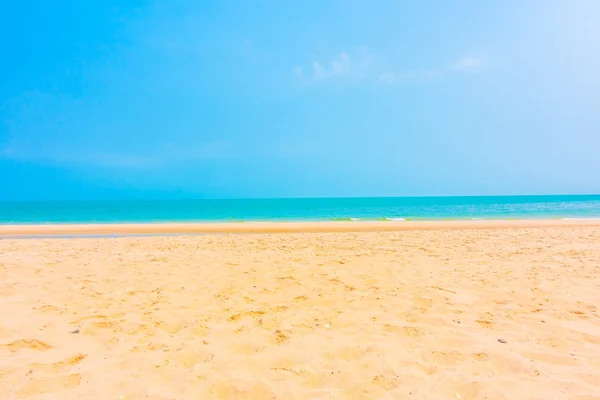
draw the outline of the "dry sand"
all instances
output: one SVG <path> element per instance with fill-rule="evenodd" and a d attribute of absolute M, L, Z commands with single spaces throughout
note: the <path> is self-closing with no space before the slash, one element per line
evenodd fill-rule
<path fill-rule="evenodd" d="M 439 230 L 388 232 L 181 236 L 171 237 L 0 240 L 0 399 L 474 399 L 600 399 L 600 227 Z"/>
<path fill-rule="evenodd" d="M 553 220 L 464 220 L 442 221 L 371 221 L 325 222 L 288 222 L 266 223 L 253 222 L 241 223 L 161 223 L 127 224 L 59 224 L 37 225 L 0 225 L 0 236 L 45 235 L 123 234 L 188 234 L 211 233 L 309 233 L 332 232 L 390 232 L 422 230 L 467 229 L 488 229 L 558 227 L 576 227 L 589 226 L 600 227 L 600 219 L 570 219 L 564 220 L 557 219 Z"/>

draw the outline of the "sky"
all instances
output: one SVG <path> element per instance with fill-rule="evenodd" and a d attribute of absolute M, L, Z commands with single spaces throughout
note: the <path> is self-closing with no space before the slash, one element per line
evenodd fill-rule
<path fill-rule="evenodd" d="M 0 0 L 0 200 L 33 200 L 458 195 L 600 193 L 600 0 L 500 0 L 364 1 L 92 0 L 88 1 Z"/>

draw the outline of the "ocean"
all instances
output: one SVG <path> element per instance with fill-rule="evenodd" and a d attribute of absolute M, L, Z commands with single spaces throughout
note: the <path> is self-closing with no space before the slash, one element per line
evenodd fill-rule
<path fill-rule="evenodd" d="M 492 196 L 446 197 L 342 198 L 253 199 L 207 200 L 152 200 L 130 201 L 63 201 L 33 202 L 0 202 L 0 224 L 104 223 L 218 222 L 332 221 L 379 220 L 457 220 L 480 219 L 563 219 L 600 218 L 600 195 L 549 195 L 545 196 Z"/>

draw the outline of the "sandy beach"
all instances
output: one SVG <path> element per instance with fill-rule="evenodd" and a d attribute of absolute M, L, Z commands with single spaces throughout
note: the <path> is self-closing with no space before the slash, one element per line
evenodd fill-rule
<path fill-rule="evenodd" d="M 0 399 L 479 399 L 600 399 L 600 221 L 492 222 L 473 221 L 465 223 L 348 223 L 324 225 L 246 224 L 208 229 L 206 224 L 153 227 L 139 225 L 103 226 L 0 226 L 0 332 Z M 209 233 L 205 235 L 101 238 L 6 238 L 10 235 L 141 233 Z"/>
<path fill-rule="evenodd" d="M 600 227 L 600 218 L 590 218 L 586 219 L 487 220 L 413 221 L 369 221 L 319 222 L 229 222 L 203 223 L 152 223 L 128 224 L 124 223 L 106 224 L 90 224 L 0 225 L 0 236 L 57 235 L 105 235 L 138 234 L 146 235 L 157 234 L 192 234 L 215 233 L 233 234 L 238 233 L 321 233 L 344 232 L 393 232 L 423 230 L 474 229 L 538 228 L 577 227 Z"/>

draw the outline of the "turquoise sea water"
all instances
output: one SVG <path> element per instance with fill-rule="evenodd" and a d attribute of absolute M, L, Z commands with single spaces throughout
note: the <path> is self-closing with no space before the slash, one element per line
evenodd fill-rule
<path fill-rule="evenodd" d="M 325 198 L 303 199 L 246 199 L 224 200 L 165 200 L 117 201 L 37 202 L 0 202 L 0 224 L 86 223 L 202 222 L 253 221 L 280 221 L 425 220 L 482 219 L 550 219 L 573 218 L 600 218 L 600 195 L 548 196 L 405 197 L 401 198 Z"/>

